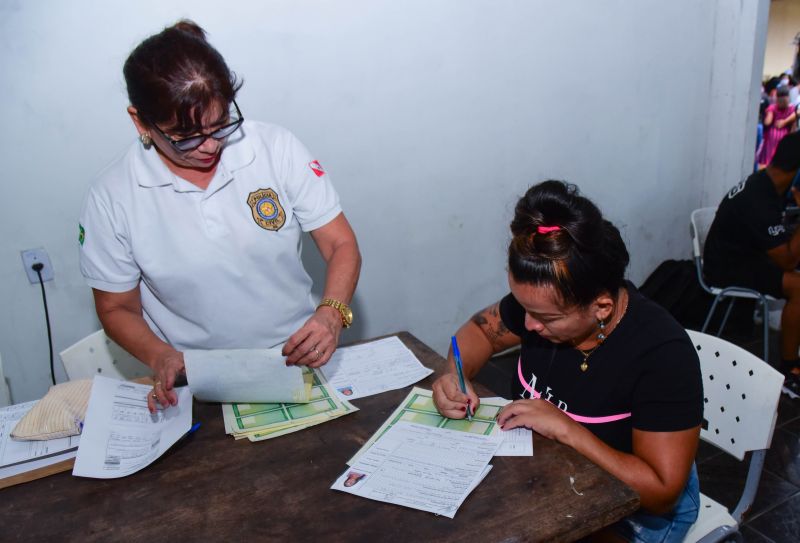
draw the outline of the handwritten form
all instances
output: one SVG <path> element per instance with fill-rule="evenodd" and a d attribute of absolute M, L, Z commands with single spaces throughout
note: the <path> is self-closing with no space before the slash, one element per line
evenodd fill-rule
<path fill-rule="evenodd" d="M 475 414 L 472 421 L 465 419 L 450 419 L 439 414 L 432 397 L 432 391 L 414 386 L 407 396 L 387 419 L 384 423 L 347 463 L 352 466 L 357 458 L 366 451 L 394 424 L 401 421 L 482 435 L 499 434 L 500 431 L 495 418 L 506 401 L 501 398 L 499 405 L 493 405 L 489 402 L 482 402 Z"/>
<path fill-rule="evenodd" d="M 184 357 L 188 384 L 194 396 L 203 401 L 220 402 L 284 403 L 301 403 L 308 402 L 311 389 L 304 381 L 301 368 L 296 366 L 287 367 L 280 348 L 271 349 L 242 349 L 184 350 Z"/>
<path fill-rule="evenodd" d="M 142 469 L 154 461 L 190 429 L 192 417 L 192 396 L 188 386 L 174 389 L 178 395 L 178 405 L 157 410 L 156 414 L 150 414 L 147 407 L 147 396 L 152 390 L 151 386 L 97 376 L 95 375 L 81 439 L 72 475 L 100 478 L 114 478 L 126 476 Z"/>
<path fill-rule="evenodd" d="M 81 436 L 75 436 L 39 441 L 24 441 L 11 439 L 10 434 L 16 425 L 39 400 L 28 402 L 0 408 L 0 479 L 23 473 L 75 457 L 76 452 Z"/>
<path fill-rule="evenodd" d="M 501 442 L 501 438 L 496 435 L 481 435 L 405 422 L 398 422 L 388 430 L 338 478 L 331 488 L 367 498 L 417 509 L 453 518 L 458 508 L 491 468 L 488 464 Z"/>
<path fill-rule="evenodd" d="M 348 347 L 338 349 L 327 364 L 321 368 L 328 381 L 341 397 L 351 400 L 405 387 L 417 382 L 431 374 L 432 370 L 423 366 L 410 350 L 394 335 L 388 338 Z"/>

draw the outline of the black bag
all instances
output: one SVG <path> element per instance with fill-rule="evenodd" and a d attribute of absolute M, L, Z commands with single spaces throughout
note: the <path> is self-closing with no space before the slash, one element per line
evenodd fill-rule
<path fill-rule="evenodd" d="M 713 297 L 702 288 L 699 282 L 694 262 L 690 260 L 666 260 L 660 264 L 639 288 L 641 293 L 662 306 L 670 312 L 680 324 L 686 328 L 699 330 L 702 326 L 713 301 Z M 724 306 L 717 309 L 714 321 L 708 331 L 717 330 L 712 327 L 720 322 L 725 310 Z M 752 305 L 749 316 L 752 324 Z M 729 322 L 734 325 L 733 314 Z M 738 315 L 739 311 L 733 311 Z"/>

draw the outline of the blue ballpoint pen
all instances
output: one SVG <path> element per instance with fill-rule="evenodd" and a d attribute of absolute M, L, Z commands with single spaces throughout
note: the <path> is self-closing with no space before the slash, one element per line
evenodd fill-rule
<path fill-rule="evenodd" d="M 452 336 L 451 339 L 452 347 L 461 391 L 465 394 L 467 394 L 463 372 L 463 368 L 460 353 L 457 342 L 456 336 Z M 467 417 L 469 421 L 472 421 L 472 408 L 468 403 L 467 410 Z"/>
<path fill-rule="evenodd" d="M 184 434 L 172 445 L 173 447 L 178 444 L 183 442 L 184 441 L 192 434 L 198 430 L 201 425 L 201 423 L 197 422 L 192 425 L 188 431 Z"/>

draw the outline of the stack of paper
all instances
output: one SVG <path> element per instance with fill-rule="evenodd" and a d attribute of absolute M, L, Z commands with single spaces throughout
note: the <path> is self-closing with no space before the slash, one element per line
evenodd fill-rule
<path fill-rule="evenodd" d="M 304 378 L 310 380 L 311 387 L 310 402 L 303 403 L 223 403 L 222 407 L 226 433 L 231 434 L 237 439 L 247 438 L 251 441 L 258 441 L 273 438 L 310 427 L 356 411 L 357 408 L 345 400 L 340 399 L 331 390 L 323 375 L 317 370 L 312 370 L 305 368 Z"/>
<path fill-rule="evenodd" d="M 330 488 L 368 498 L 431 512 L 453 518 L 460 505 L 491 469 L 489 462 L 504 440 L 495 419 L 504 402 L 483 401 L 471 421 L 448 419 L 439 414 L 433 402 L 431 391 L 415 387 L 384 424 L 348 463 L 349 467 Z"/>
<path fill-rule="evenodd" d="M 24 403 L 0 408 L 0 488 L 4 488 L 11 479 L 21 474 L 34 471 L 75 457 L 81 436 L 74 436 L 43 441 L 16 441 L 11 438 L 12 431 L 16 425 L 38 401 L 31 401 Z"/>
<path fill-rule="evenodd" d="M 347 470 L 337 480 L 331 488 L 376 500 L 430 512 L 453 518 L 457 510 L 469 494 L 491 470 L 490 461 L 501 441 L 500 436 L 487 436 L 399 421 L 389 429 Z"/>

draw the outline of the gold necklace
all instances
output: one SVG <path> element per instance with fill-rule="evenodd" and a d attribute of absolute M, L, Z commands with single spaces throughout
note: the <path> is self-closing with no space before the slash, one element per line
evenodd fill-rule
<path fill-rule="evenodd" d="M 603 321 L 599 321 L 600 331 L 597 336 L 598 338 L 598 344 L 594 347 L 587 350 L 583 350 L 574 345 L 574 348 L 580 352 L 583 357 L 583 360 L 579 367 L 583 373 L 588 370 L 588 359 L 603 343 L 607 336 L 604 331 L 605 325 Z M 622 312 L 616 321 L 614 329 L 616 329 L 616 327 L 625 315 L 629 304 L 629 295 L 625 301 L 625 305 Z M 609 334 L 614 330 L 612 330 L 607 333 Z"/>
<path fill-rule="evenodd" d="M 582 362 L 579 367 L 583 373 L 588 369 L 588 360 L 591 355 L 602 345 L 602 342 L 590 349 L 585 351 L 575 347 L 584 357 Z"/>

